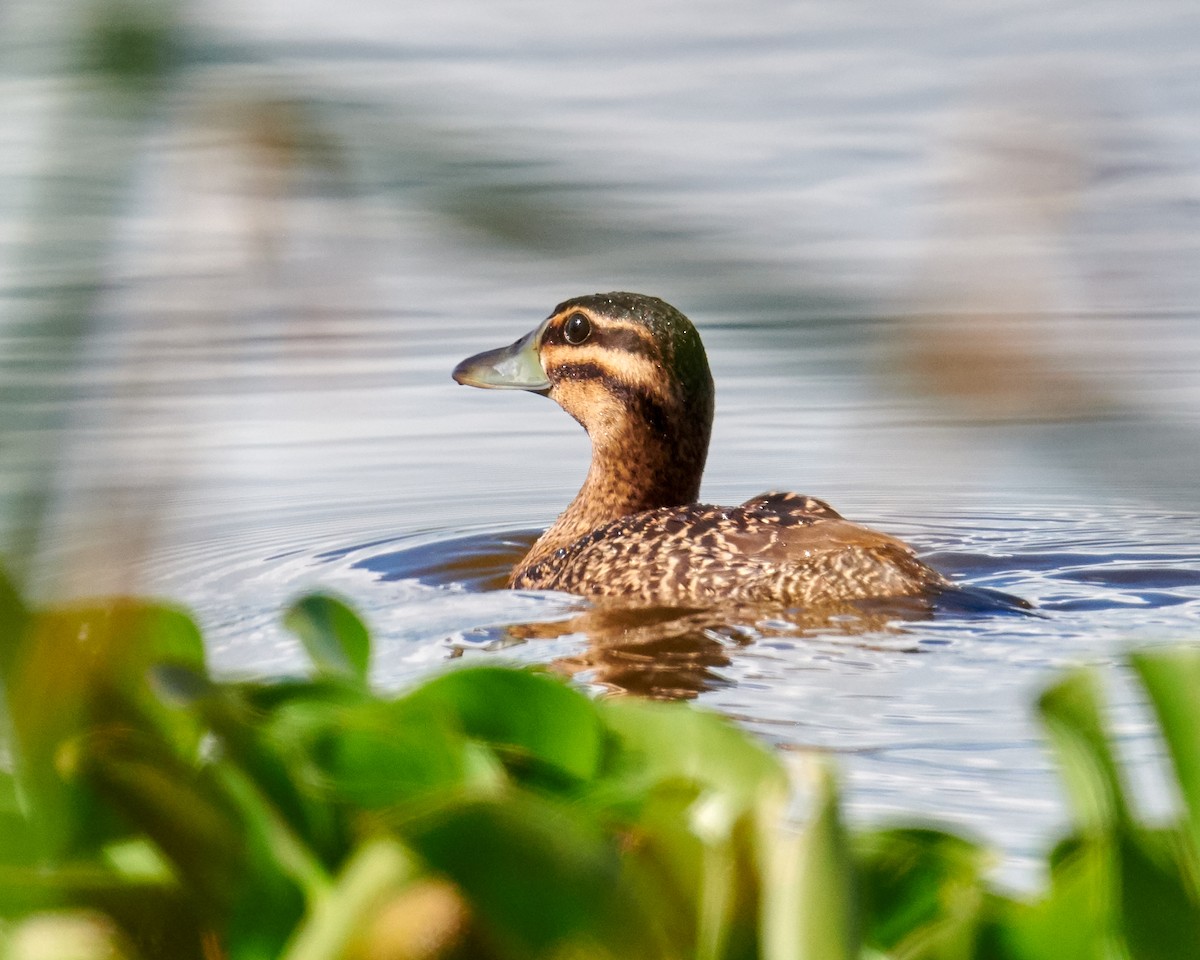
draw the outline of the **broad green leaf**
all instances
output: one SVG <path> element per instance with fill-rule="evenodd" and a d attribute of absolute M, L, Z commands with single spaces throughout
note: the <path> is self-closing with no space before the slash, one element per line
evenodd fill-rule
<path fill-rule="evenodd" d="M 1129 812 L 1117 765 L 1110 746 L 1101 714 L 1100 692 L 1094 674 L 1084 669 L 1072 673 L 1043 693 L 1039 700 L 1039 708 L 1045 729 L 1058 758 L 1059 767 L 1080 831 L 1086 833 L 1109 831 L 1129 821 Z"/>
<path fill-rule="evenodd" d="M 993 955 L 1014 960 L 1093 960 L 1123 957 L 1116 935 L 1117 917 L 1115 913 L 1113 863 L 1110 846 L 1106 841 L 1084 840 L 1063 845 L 1052 861 L 1050 889 L 1044 896 L 1032 904 L 992 898 L 996 918 L 990 936 L 997 946 Z"/>
<path fill-rule="evenodd" d="M 90 783 L 112 805 L 163 851 L 181 880 L 211 916 L 222 916 L 247 868 L 243 820 L 234 805 L 207 776 L 181 761 L 155 736 L 121 727 L 96 730 L 85 739 L 71 744 L 69 766 Z"/>
<path fill-rule="evenodd" d="M 490 773 L 485 769 L 487 752 L 466 738 L 453 719 L 420 703 L 372 701 L 350 704 L 321 704 L 293 701 L 272 714 L 265 732 L 279 748 L 295 781 L 317 798 L 363 811 L 428 800 L 441 793 L 459 793 L 469 786 L 495 785 L 504 776 L 492 760 Z"/>
<path fill-rule="evenodd" d="M 0 566 L 0 690 L 8 682 L 14 663 L 17 658 L 29 614 L 20 593 L 4 569 Z"/>
<path fill-rule="evenodd" d="M 623 804 L 616 819 L 602 807 L 597 815 L 614 830 L 622 851 L 621 864 L 623 880 L 639 898 L 656 905 L 655 910 L 669 941 L 682 956 L 694 956 L 700 932 L 701 905 L 706 887 L 707 846 L 692 829 L 691 809 L 697 798 L 697 788 L 674 781 L 652 788 L 633 803 Z"/>
<path fill-rule="evenodd" d="M 777 826 L 766 831 L 763 840 L 764 875 L 762 920 L 765 960 L 793 960 L 797 958 L 820 958 L 824 960 L 859 960 L 862 948 L 862 925 L 857 897 L 853 857 L 849 841 L 841 821 L 833 777 L 825 770 L 819 771 L 814 816 L 798 833 L 786 834 Z"/>
<path fill-rule="evenodd" d="M 725 800 L 727 821 L 732 824 L 743 811 L 756 807 L 766 797 L 777 804 L 788 787 L 782 766 L 770 751 L 723 717 L 682 704 L 667 704 L 629 699 L 615 699 L 599 703 L 602 718 L 618 738 L 617 750 L 611 753 L 605 769 L 606 780 L 641 788 L 677 778 L 717 792 Z"/>
<path fill-rule="evenodd" d="M 328 866 L 339 857 L 347 840 L 339 812 L 318 789 L 304 789 L 304 766 L 296 764 L 295 751 L 279 733 L 280 715 L 289 711 L 326 717 L 344 701 L 347 688 L 338 684 L 288 684 L 287 694 L 266 698 L 260 685 L 218 684 L 177 667 L 158 669 L 156 679 L 174 696 L 187 699 L 223 748 L 224 759 L 241 771 L 273 808 Z M 259 699 L 275 703 L 277 708 L 265 712 L 254 705 Z"/>
<path fill-rule="evenodd" d="M 357 615 L 343 602 L 329 595 L 312 594 L 295 602 L 284 615 L 284 625 L 299 637 L 319 673 L 343 679 L 365 687 L 368 681 L 371 650 L 369 633 Z"/>
<path fill-rule="evenodd" d="M 31 865 L 37 861 L 40 850 L 32 826 L 19 801 L 15 776 L 6 770 L 0 768 L 0 865 Z"/>
<path fill-rule="evenodd" d="M 870 944 L 886 952 L 893 951 L 900 956 L 957 960 L 972 957 L 986 891 L 983 873 L 989 860 L 986 850 L 961 838 L 929 828 L 900 828 L 870 832 L 857 838 L 854 845 L 857 852 L 864 912 Z"/>
<path fill-rule="evenodd" d="M 1184 865 L 1183 852 L 1188 841 L 1177 831 L 1121 830 L 1119 839 L 1121 908 L 1125 939 L 1133 960 L 1176 960 L 1183 957 L 1200 957 L 1200 904 L 1195 885 L 1196 878 Z"/>
<path fill-rule="evenodd" d="M 468 736 L 490 745 L 519 780 L 536 781 L 549 788 L 571 786 L 574 780 L 589 780 L 596 774 L 606 742 L 595 703 L 560 680 L 539 673 L 496 667 L 477 667 L 452 671 L 427 683 L 399 701 L 410 709 L 444 717 L 458 725 Z"/>
<path fill-rule="evenodd" d="M 1200 856 L 1200 711 L 1200 648 L 1189 647 L 1166 652 L 1159 651 L 1131 656 L 1132 663 L 1151 699 L 1163 737 L 1169 750 L 1176 778 L 1187 810 L 1194 855 Z"/>
<path fill-rule="evenodd" d="M 764 878 L 758 838 L 767 825 L 775 826 L 782 812 L 788 784 L 777 758 L 726 719 L 686 705 L 654 703 L 629 699 L 602 702 L 601 714 L 615 736 L 614 748 L 609 751 L 603 777 L 592 801 L 606 803 L 613 812 L 639 823 L 645 801 L 669 790 L 689 797 L 683 820 L 672 829 L 665 824 L 645 841 L 647 853 L 660 857 L 659 869 L 670 870 L 674 891 L 692 891 L 696 921 L 697 957 L 754 955 L 758 949 L 758 903 Z M 692 885 L 685 878 L 689 868 L 694 874 Z M 692 842 L 674 832 L 686 831 Z"/>
<path fill-rule="evenodd" d="M 665 905 L 656 901 L 638 902 L 620 882 L 621 866 L 618 844 L 577 808 L 526 793 L 514 793 L 502 801 L 476 801 L 450 807 L 409 830 L 405 839 L 433 868 L 455 882 L 467 898 L 472 913 L 483 926 L 487 941 L 496 945 L 500 957 L 524 960 L 540 957 L 628 957 L 649 958 L 677 954 L 666 946 L 656 915 Z"/>
<path fill-rule="evenodd" d="M 187 616 L 174 608 L 119 599 L 105 603 L 64 608 L 35 615 L 29 626 L 27 639 L 14 666 L 7 698 L 14 735 L 19 779 L 28 796 L 33 827 L 46 852 L 61 851 L 86 840 L 104 840 L 112 825 L 96 806 L 83 782 L 66 783 L 56 768 L 56 757 L 64 745 L 84 735 L 93 727 L 120 725 L 156 729 L 185 752 L 195 751 L 202 732 L 194 717 L 174 707 L 164 705 L 148 683 L 149 670 L 162 661 L 180 662 L 202 673 L 205 649 L 197 628 Z"/>
<path fill-rule="evenodd" d="M 305 920 L 297 929 L 282 960 L 326 960 L 347 955 L 347 949 L 388 896 L 401 890 L 420 874 L 420 868 L 410 853 L 396 839 L 378 838 L 366 843 L 356 851 L 327 895 L 311 905 Z"/>

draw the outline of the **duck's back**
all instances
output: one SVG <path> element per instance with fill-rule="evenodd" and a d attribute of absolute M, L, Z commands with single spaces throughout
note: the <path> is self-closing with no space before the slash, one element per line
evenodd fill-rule
<path fill-rule="evenodd" d="M 900 541 L 845 520 L 821 500 L 790 493 L 769 493 L 730 508 L 699 504 L 649 510 L 623 517 L 600 527 L 543 561 L 514 571 L 512 587 L 562 590 L 591 598 L 620 598 L 639 603 L 670 606 L 738 604 L 806 606 L 872 597 L 919 595 L 945 586 L 947 582 Z"/>

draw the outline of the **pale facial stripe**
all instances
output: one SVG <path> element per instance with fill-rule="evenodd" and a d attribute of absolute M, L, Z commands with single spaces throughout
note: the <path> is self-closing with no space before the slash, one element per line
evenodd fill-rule
<path fill-rule="evenodd" d="M 657 396 L 666 401 L 671 399 L 669 378 L 665 378 L 660 364 L 643 355 L 609 347 L 601 343 L 586 343 L 578 347 L 547 344 L 542 347 L 541 358 L 548 375 L 553 379 L 555 369 L 561 367 L 597 368 L 606 377 L 629 388 Z"/>

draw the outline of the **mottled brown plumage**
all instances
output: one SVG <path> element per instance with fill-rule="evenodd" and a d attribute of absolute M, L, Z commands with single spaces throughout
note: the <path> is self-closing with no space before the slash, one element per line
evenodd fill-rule
<path fill-rule="evenodd" d="M 592 462 L 581 492 L 515 567 L 509 580 L 512 587 L 560 590 L 595 599 L 616 598 L 640 604 L 707 607 L 727 604 L 804 606 L 875 597 L 909 596 L 933 592 L 949 585 L 900 541 L 845 520 L 823 501 L 791 493 L 766 493 L 734 508 L 695 503 L 706 458 L 713 411 L 713 384 L 700 338 L 686 317 L 658 298 L 626 293 L 585 296 L 560 304 L 543 324 L 512 346 L 471 357 L 455 368 L 455 380 L 475 386 L 526 389 L 550 396 L 587 429 L 593 443 Z"/>

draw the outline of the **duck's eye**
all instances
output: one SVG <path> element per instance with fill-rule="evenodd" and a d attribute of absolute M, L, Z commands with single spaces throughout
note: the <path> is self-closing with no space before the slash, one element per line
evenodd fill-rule
<path fill-rule="evenodd" d="M 591 325 L 589 319 L 583 313 L 575 313 L 566 322 L 563 329 L 564 338 L 570 345 L 580 345 L 591 335 Z"/>

